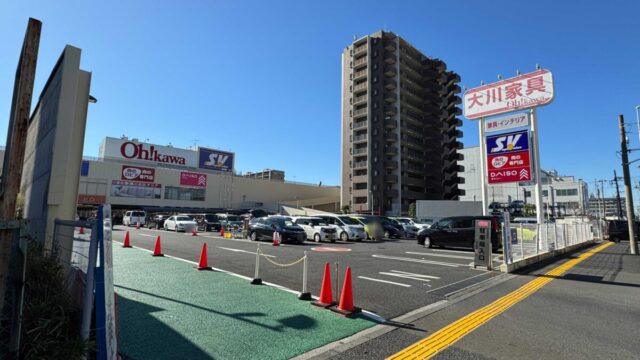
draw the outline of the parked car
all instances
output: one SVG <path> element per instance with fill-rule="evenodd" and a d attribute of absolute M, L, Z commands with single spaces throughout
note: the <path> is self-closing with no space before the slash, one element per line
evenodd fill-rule
<path fill-rule="evenodd" d="M 605 239 L 616 242 L 629 239 L 628 222 L 625 220 L 606 220 L 606 226 Z M 640 222 L 636 221 L 636 232 L 639 228 Z"/>
<path fill-rule="evenodd" d="M 165 220 L 169 217 L 169 215 L 163 214 L 154 214 L 149 216 L 146 223 L 147 228 L 162 229 L 164 228 L 164 224 Z"/>
<path fill-rule="evenodd" d="M 136 210 L 138 211 L 127 211 L 124 216 L 123 219 L 123 225 L 126 226 L 134 226 L 139 223 L 142 227 L 145 223 L 146 215 L 145 211 Z"/>
<path fill-rule="evenodd" d="M 303 228 L 306 234 L 308 240 L 312 240 L 316 242 L 319 242 L 327 240 L 333 243 L 335 242 L 338 236 L 337 227 L 332 226 L 327 224 L 324 220 L 318 217 L 293 217 L 293 222 Z"/>
<path fill-rule="evenodd" d="M 348 216 L 344 215 L 318 215 L 318 217 L 324 220 L 327 224 L 336 226 L 339 230 L 339 238 L 343 241 L 360 241 L 367 238 L 367 234 L 363 225 L 359 222 Z"/>
<path fill-rule="evenodd" d="M 495 216 L 458 216 L 456 217 L 449 217 L 441 219 L 434 223 L 430 228 L 421 230 L 418 234 L 417 240 L 418 244 L 428 247 L 438 246 L 441 247 L 454 247 L 469 248 L 473 249 L 475 240 L 475 220 L 487 220 L 491 221 L 491 240 L 493 249 L 496 250 L 501 246 L 501 240 L 499 236 L 499 231 L 500 227 L 499 218 Z"/>
<path fill-rule="evenodd" d="M 226 228 L 233 227 L 237 227 L 241 228 L 243 225 L 243 220 L 242 216 L 232 214 L 222 213 L 215 214 L 219 219 L 221 226 Z"/>
<path fill-rule="evenodd" d="M 187 232 L 195 229 L 197 225 L 195 221 L 190 217 L 186 215 L 173 215 L 165 220 L 164 225 L 164 230 L 172 230 L 176 232 L 181 231 Z"/>
<path fill-rule="evenodd" d="M 367 215 L 358 214 L 351 216 L 366 225 L 365 228 L 370 238 L 376 239 L 380 238 L 384 238 L 388 239 L 393 238 L 401 238 L 406 236 L 406 235 L 401 225 L 383 216 Z M 377 225 L 380 229 L 380 234 L 375 234 L 376 230 L 375 229 Z"/>
<path fill-rule="evenodd" d="M 220 231 L 222 225 L 220 219 L 217 215 L 208 213 L 204 213 L 200 214 L 192 214 L 191 216 L 196 222 L 198 231 Z"/>
<path fill-rule="evenodd" d="M 418 232 L 422 227 L 418 227 L 412 218 L 396 217 L 391 219 L 400 224 L 405 232 L 406 236 L 411 238 L 416 237 Z"/>
<path fill-rule="evenodd" d="M 272 216 L 268 217 L 255 218 L 250 221 L 248 231 L 248 236 L 252 241 L 267 240 L 272 240 L 274 231 L 279 232 L 283 243 L 295 243 L 302 244 L 306 239 L 306 234 L 303 228 L 298 225 L 294 224 L 291 218 L 283 216 Z"/>

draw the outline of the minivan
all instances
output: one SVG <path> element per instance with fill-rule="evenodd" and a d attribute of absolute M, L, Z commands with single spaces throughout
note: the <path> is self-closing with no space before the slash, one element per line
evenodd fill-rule
<path fill-rule="evenodd" d="M 138 224 L 141 226 L 145 224 L 146 215 L 145 211 L 136 210 L 134 211 L 127 211 L 124 216 L 123 219 L 123 225 L 126 226 L 130 226 Z"/>
<path fill-rule="evenodd" d="M 366 240 L 367 234 L 363 225 L 354 219 L 348 216 L 344 215 L 318 215 L 316 216 L 324 220 L 327 224 L 337 226 L 340 230 L 338 237 L 343 241 L 359 241 Z"/>

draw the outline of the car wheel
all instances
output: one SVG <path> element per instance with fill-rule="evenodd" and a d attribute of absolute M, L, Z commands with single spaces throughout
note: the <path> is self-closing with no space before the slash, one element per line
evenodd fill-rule
<path fill-rule="evenodd" d="M 349 241 L 349 238 L 347 233 L 346 232 L 342 232 L 340 235 L 340 239 L 345 242 Z"/>
<path fill-rule="evenodd" d="M 433 244 L 432 245 L 430 237 L 425 237 L 424 240 L 424 246 L 428 248 L 432 248 Z"/>
<path fill-rule="evenodd" d="M 314 233 L 314 241 L 317 243 L 319 243 L 321 240 L 320 234 L 316 233 L 315 235 Z"/>
<path fill-rule="evenodd" d="M 253 241 L 257 241 L 257 236 L 256 232 L 251 232 L 250 235 L 250 240 Z"/>
<path fill-rule="evenodd" d="M 177 225 L 178 224 L 174 225 L 174 230 L 177 234 L 178 231 L 178 229 Z"/>

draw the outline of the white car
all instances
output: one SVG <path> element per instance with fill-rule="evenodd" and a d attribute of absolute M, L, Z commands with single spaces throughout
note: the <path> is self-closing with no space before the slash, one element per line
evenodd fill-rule
<path fill-rule="evenodd" d="M 197 224 L 193 219 L 185 215 L 174 215 L 166 219 L 164 223 L 164 230 L 172 230 L 176 232 L 181 231 L 187 232 L 192 230 L 196 228 Z"/>
<path fill-rule="evenodd" d="M 123 225 L 126 226 L 134 226 L 139 223 L 140 226 L 144 226 L 146 217 L 146 212 L 144 211 L 127 211 L 123 217 Z"/>
<path fill-rule="evenodd" d="M 417 234 L 421 228 L 417 226 L 417 225 L 412 218 L 398 217 L 394 217 L 396 218 L 391 218 L 394 220 L 402 226 L 404 231 L 407 237 L 417 237 Z"/>
<path fill-rule="evenodd" d="M 293 219 L 293 222 L 303 228 L 305 232 L 308 239 L 317 242 L 323 241 L 327 241 L 335 242 L 338 236 L 336 228 L 327 224 L 321 218 L 317 217 L 298 217 Z"/>
<path fill-rule="evenodd" d="M 350 217 L 345 215 L 320 215 L 316 216 L 324 220 L 328 224 L 337 227 L 339 232 L 338 237 L 343 241 L 359 241 L 367 239 L 367 234 L 363 225 L 357 221 Z"/>

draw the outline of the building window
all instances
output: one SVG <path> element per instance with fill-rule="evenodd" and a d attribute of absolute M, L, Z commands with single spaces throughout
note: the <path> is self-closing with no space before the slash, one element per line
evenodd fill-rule
<path fill-rule="evenodd" d="M 556 195 L 559 196 L 576 196 L 578 193 L 577 189 L 557 189 L 556 191 Z"/>
<path fill-rule="evenodd" d="M 165 200 L 174 200 L 197 201 L 205 201 L 205 188 L 189 188 L 170 186 L 165 186 Z"/>
<path fill-rule="evenodd" d="M 547 197 L 548 195 L 548 190 L 542 190 L 542 195 L 543 197 Z"/>

